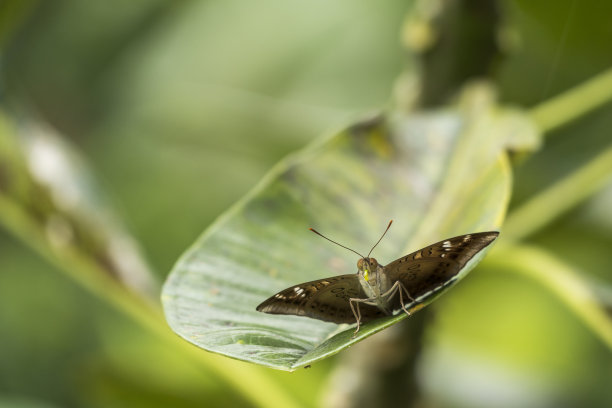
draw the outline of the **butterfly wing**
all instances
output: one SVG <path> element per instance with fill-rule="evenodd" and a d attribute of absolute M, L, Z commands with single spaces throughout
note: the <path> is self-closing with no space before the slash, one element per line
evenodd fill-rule
<path fill-rule="evenodd" d="M 320 320 L 338 323 L 354 323 L 356 320 L 350 307 L 349 298 L 367 298 L 363 290 L 356 274 L 343 275 L 307 282 L 284 289 L 257 306 L 256 310 L 267 313 L 306 316 Z M 363 323 L 385 315 L 378 307 L 360 303 L 359 306 Z"/>
<path fill-rule="evenodd" d="M 399 280 L 408 291 L 410 296 L 414 299 L 437 290 L 450 283 L 472 258 L 496 239 L 499 233 L 495 231 L 469 234 L 447 239 L 431 245 L 396 260 L 384 267 L 384 271 L 391 285 Z M 393 310 L 400 309 L 399 296 L 395 296 Z"/>

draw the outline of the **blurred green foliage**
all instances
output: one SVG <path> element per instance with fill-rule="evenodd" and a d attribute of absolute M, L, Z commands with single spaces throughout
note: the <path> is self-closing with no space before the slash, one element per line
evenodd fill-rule
<path fill-rule="evenodd" d="M 417 57 L 402 46 L 404 24 L 423 3 L 356 1 L 183 1 L 86 2 L 73 0 L 46 2 L 10 0 L 0 3 L 0 95 L 3 111 L 17 127 L 33 121 L 47 123 L 80 151 L 135 239 L 160 282 L 178 257 L 215 218 L 253 186 L 275 162 L 327 130 L 389 103 L 403 71 L 416 72 Z M 223 359 L 212 357 L 203 364 L 162 337 L 158 337 L 58 273 L 63 263 L 38 256 L 31 243 L 8 228 L 0 230 L 0 406 L 137 407 L 250 406 L 258 402 L 218 375 Z M 439 301 L 420 364 L 422 388 L 442 406 L 609 406 L 612 401 L 608 380 L 612 375 L 611 349 L 541 283 L 508 269 L 484 266 Z M 578 85 L 611 66 L 612 5 L 600 1 L 500 1 L 499 56 L 487 72 L 498 88 L 502 101 L 529 108 Z M 579 269 L 580 275 L 610 305 L 611 188 L 607 188 L 529 237 L 529 241 Z M 512 210 L 590 161 L 610 145 L 610 103 L 549 133 L 540 152 L 516 160 Z M 265 377 L 289 394 L 296 405 L 317 406 L 331 386 L 329 375 L 339 360 L 331 360 L 290 375 L 231 362 L 236 378 L 244 383 Z"/>

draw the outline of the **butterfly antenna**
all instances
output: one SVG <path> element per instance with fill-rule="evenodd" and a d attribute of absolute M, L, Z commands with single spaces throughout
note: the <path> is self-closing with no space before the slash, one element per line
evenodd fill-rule
<path fill-rule="evenodd" d="M 309 230 L 320 236 L 329 241 L 339 246 L 349 250 L 358 255 L 362 258 L 364 258 L 363 255 L 360 254 L 356 251 L 333 240 L 330 239 L 320 233 L 314 229 L 313 228 L 309 228 Z"/>
<path fill-rule="evenodd" d="M 380 243 L 382 239 L 385 235 L 391 226 L 391 225 L 393 221 L 394 220 L 390 220 L 390 221 L 386 229 L 380 238 L 372 248 L 368 254 L 368 258 L 376 246 Z"/>

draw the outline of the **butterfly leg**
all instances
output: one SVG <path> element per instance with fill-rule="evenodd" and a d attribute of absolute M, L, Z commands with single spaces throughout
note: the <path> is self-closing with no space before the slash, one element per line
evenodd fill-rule
<path fill-rule="evenodd" d="M 375 299 L 373 298 L 368 298 L 364 299 L 356 298 L 349 298 L 349 304 L 354 315 L 356 319 L 357 325 L 355 332 L 353 334 L 352 338 L 354 338 L 358 332 L 360 328 L 361 318 L 361 312 L 359 307 L 359 303 L 364 303 L 372 305 L 376 304 L 371 302 Z"/>
<path fill-rule="evenodd" d="M 349 304 L 354 315 L 357 323 L 357 326 L 355 332 L 354 332 L 352 337 L 354 338 L 357 333 L 358 332 L 360 327 L 361 315 L 358 303 L 357 301 L 360 299 L 351 298 L 349 301 Z M 357 313 L 355 310 L 355 307 L 353 303 L 355 301 L 357 309 Z"/>
<path fill-rule="evenodd" d="M 400 281 L 396 281 L 389 290 L 382 295 L 382 297 L 386 297 L 390 301 L 395 295 L 399 290 L 400 304 L 402 309 L 406 314 L 410 316 L 411 314 L 405 307 L 403 297 L 404 292 L 410 300 L 414 302 L 415 301 Z"/>
<path fill-rule="evenodd" d="M 404 304 L 402 292 L 403 293 L 404 291 L 410 301 L 415 302 L 415 300 L 410 294 L 400 281 L 396 281 L 395 285 L 393 286 L 397 285 L 399 286 L 399 290 L 400 302 L 402 308 L 407 315 L 410 316 L 411 314 L 406 308 Z"/>

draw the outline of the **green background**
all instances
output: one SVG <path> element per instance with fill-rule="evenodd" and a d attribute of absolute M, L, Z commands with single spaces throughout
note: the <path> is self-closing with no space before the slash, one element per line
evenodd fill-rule
<path fill-rule="evenodd" d="M 215 218 L 242 196 L 281 158 L 322 134 L 391 104 L 403 70 L 413 71 L 419 60 L 401 44 L 407 22 L 423 4 L 400 1 L 200 1 L 105 1 L 7 2 L 0 6 L 1 61 L 0 96 L 4 113 L 15 122 L 33 119 L 46 123 L 81 152 L 124 224 L 138 242 L 158 280 L 162 282 L 177 258 Z M 0 406 L 50 407 L 154 407 L 251 406 L 257 402 L 236 391 L 210 367 L 185 356 L 65 276 L 7 229 L 0 228 Z M 428 326 L 419 371 L 422 390 L 441 406 L 608 406 L 612 401 L 612 356 L 609 348 L 548 287 L 514 271 L 485 265 L 438 302 L 434 319 Z M 504 50 L 489 72 L 503 102 L 529 109 L 611 67 L 612 5 L 593 1 L 499 1 L 501 20 L 497 38 Z M 512 209 L 584 166 L 611 143 L 612 110 L 609 103 L 546 135 L 543 148 L 535 154 L 516 158 Z M 609 299 L 612 189 L 604 186 L 597 194 L 566 212 L 527 239 L 577 267 L 605 303 Z M 328 398 L 340 358 L 333 358 L 291 375 L 237 363 L 234 374 L 245 383 L 263 374 L 284 389 L 297 405 L 318 406 Z M 566 199 L 581 195 L 580 185 Z"/>

